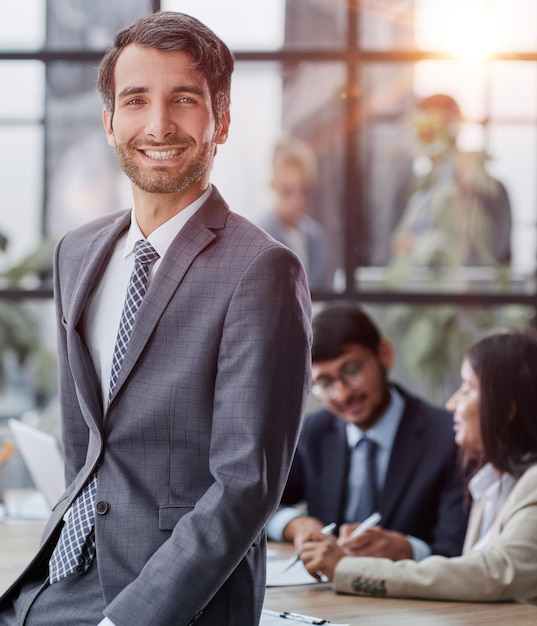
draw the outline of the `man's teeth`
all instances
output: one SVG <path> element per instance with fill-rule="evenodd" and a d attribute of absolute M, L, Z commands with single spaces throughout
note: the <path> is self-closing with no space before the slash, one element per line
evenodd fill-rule
<path fill-rule="evenodd" d="M 177 148 L 172 150 L 163 151 L 147 150 L 143 152 L 150 158 L 163 160 L 173 158 L 177 156 L 180 152 Z"/>

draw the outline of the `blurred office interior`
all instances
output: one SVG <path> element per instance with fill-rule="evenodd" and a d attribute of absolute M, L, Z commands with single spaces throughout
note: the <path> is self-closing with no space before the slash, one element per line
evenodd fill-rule
<path fill-rule="evenodd" d="M 308 194 L 310 213 L 326 230 L 330 281 L 326 289 L 312 291 L 315 307 L 342 297 L 363 303 L 397 347 L 396 377 L 436 402 L 444 402 L 457 381 L 461 353 L 473 338 L 496 326 L 534 325 L 537 296 L 535 273 L 537 246 L 537 4 L 536 0 L 232 0 L 3 0 L 0 12 L 0 80 L 4 87 L 0 107 L 0 175 L 0 439 L 10 416 L 37 422 L 57 433 L 54 323 L 51 278 L 52 248 L 64 232 L 104 213 L 130 207 L 129 185 L 106 142 L 101 123 L 101 103 L 95 86 L 98 62 L 119 28 L 147 13 L 158 9 L 188 12 L 205 22 L 229 44 L 236 57 L 232 99 L 230 139 L 217 154 L 212 180 L 235 211 L 257 221 L 271 205 L 270 172 L 273 144 L 283 134 L 300 138 L 314 149 L 320 174 Z M 437 92 L 451 96 L 461 108 L 455 148 L 471 160 L 464 174 L 472 177 L 475 163 L 481 168 L 474 178 L 475 186 L 494 197 L 499 180 L 509 199 L 510 223 L 499 225 L 510 244 L 509 258 L 492 258 L 478 263 L 422 261 L 413 263 L 392 253 L 393 232 L 408 199 L 403 183 L 413 177 L 422 182 L 430 179 L 432 158 L 416 144 L 416 102 Z M 460 209 L 450 195 L 442 212 Z M 442 244 L 447 252 L 460 243 L 448 240 Z"/>

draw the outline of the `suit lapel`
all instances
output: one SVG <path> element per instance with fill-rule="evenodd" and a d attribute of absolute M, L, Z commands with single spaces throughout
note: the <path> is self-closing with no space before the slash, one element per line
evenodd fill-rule
<path fill-rule="evenodd" d="M 68 351 L 70 356 L 70 367 L 74 381 L 78 391 L 81 407 L 87 415 L 96 416 L 102 414 L 101 390 L 98 378 L 94 368 L 92 359 L 84 339 L 81 327 L 83 314 L 90 295 L 103 272 L 116 241 L 121 234 L 130 225 L 130 210 L 121 214 L 104 232 L 100 231 L 90 243 L 81 266 L 82 270 L 76 284 L 70 304 L 70 309 L 68 313 L 67 336 Z"/>
<path fill-rule="evenodd" d="M 473 502 L 471 509 L 464 543 L 462 553 L 464 554 L 470 551 L 472 547 L 476 542 L 479 536 L 483 514 L 484 502 L 483 498 Z"/>
<path fill-rule="evenodd" d="M 341 523 L 343 519 L 343 511 L 345 505 L 349 456 L 344 422 L 338 419 L 334 422 L 332 430 L 325 435 L 323 445 L 323 466 L 329 469 L 322 474 L 323 480 L 321 491 L 321 497 L 324 503 L 324 508 L 327 522 L 335 521 Z"/>
<path fill-rule="evenodd" d="M 414 479 L 415 467 L 425 450 L 422 451 L 424 428 L 413 420 L 409 408 L 409 399 L 405 397 L 405 407 L 394 442 L 384 485 L 381 495 L 381 507 L 383 518 L 383 523 L 387 524 L 405 496 L 406 485 Z"/>

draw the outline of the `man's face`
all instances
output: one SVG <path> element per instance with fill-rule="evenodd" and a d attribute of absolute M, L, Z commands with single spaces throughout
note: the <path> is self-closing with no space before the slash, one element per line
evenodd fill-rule
<path fill-rule="evenodd" d="M 366 431 L 382 416 L 389 404 L 390 398 L 387 385 L 387 371 L 391 368 L 392 356 L 391 348 L 387 342 L 382 342 L 377 355 L 367 348 L 356 344 L 345 345 L 343 355 L 332 360 L 312 362 L 312 381 L 319 391 L 320 400 L 328 410 L 347 422 L 353 423 Z"/>
<path fill-rule="evenodd" d="M 275 195 L 275 211 L 283 222 L 289 225 L 295 225 L 297 221 L 306 210 L 309 197 L 310 185 L 308 180 L 301 168 L 293 164 L 280 163 L 274 169 L 271 185 Z"/>
<path fill-rule="evenodd" d="M 215 120 L 208 83 L 203 75 L 190 69 L 191 56 L 185 51 L 165 51 L 130 44 L 119 56 L 114 72 L 115 92 L 115 108 L 113 116 L 105 109 L 103 119 L 109 144 L 116 148 L 120 165 L 136 187 L 147 193 L 162 194 L 182 192 L 188 189 L 196 198 L 207 188 L 216 145 L 226 142 L 229 125 L 228 111 L 219 120 Z"/>

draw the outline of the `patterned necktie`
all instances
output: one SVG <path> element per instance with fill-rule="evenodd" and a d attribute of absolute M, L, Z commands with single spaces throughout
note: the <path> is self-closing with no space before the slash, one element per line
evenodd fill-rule
<path fill-rule="evenodd" d="M 95 555 L 95 536 L 94 532 L 97 473 L 95 473 L 73 504 L 49 563 L 49 575 L 51 584 L 59 581 L 74 572 L 84 573 L 89 567 Z M 150 265 L 160 256 L 147 240 L 139 240 L 135 246 L 135 263 L 128 287 L 113 356 L 109 393 L 110 400 L 116 384 L 132 330 L 136 313 L 146 292 L 149 279 Z"/>
<path fill-rule="evenodd" d="M 377 510 L 378 502 L 377 470 L 376 463 L 376 457 L 378 446 L 375 442 L 364 436 L 359 443 L 365 450 L 365 467 L 364 480 L 355 516 L 355 521 L 362 521 L 368 517 Z"/>

